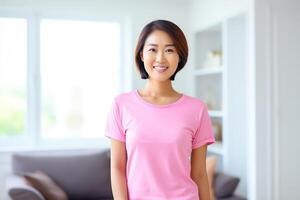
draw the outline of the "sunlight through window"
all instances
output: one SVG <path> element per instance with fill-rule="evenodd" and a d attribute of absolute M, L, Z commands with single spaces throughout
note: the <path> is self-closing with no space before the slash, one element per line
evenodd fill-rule
<path fill-rule="evenodd" d="M 111 99 L 118 87 L 118 71 L 120 52 L 120 28 L 118 23 L 108 23 L 88 21 L 54 20 L 42 19 L 40 28 L 41 47 L 41 87 L 42 97 L 41 101 L 42 125 L 42 138 L 48 138 L 61 139 L 68 138 L 98 138 L 103 137 L 106 115 L 110 106 Z"/>
<path fill-rule="evenodd" d="M 9 18 L 0 18 L 0 136 L 15 136 L 24 134 L 25 130 L 26 100 L 26 84 L 27 52 L 27 22 L 25 19 Z"/>

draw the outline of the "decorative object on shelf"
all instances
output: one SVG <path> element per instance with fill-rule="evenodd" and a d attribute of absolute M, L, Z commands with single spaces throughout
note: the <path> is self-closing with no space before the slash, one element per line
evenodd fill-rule
<path fill-rule="evenodd" d="M 209 52 L 208 52 L 206 56 L 206 58 L 204 62 L 203 67 L 205 68 L 220 67 L 222 64 L 222 50 L 213 50 Z"/>
<path fill-rule="evenodd" d="M 213 90 L 210 88 L 208 88 L 206 92 L 205 102 L 209 110 L 215 110 L 216 106 L 216 102 L 215 97 L 213 93 Z"/>
<path fill-rule="evenodd" d="M 213 122 L 212 125 L 214 133 L 215 139 L 217 141 L 222 141 L 222 129 L 221 124 L 217 122 Z"/>

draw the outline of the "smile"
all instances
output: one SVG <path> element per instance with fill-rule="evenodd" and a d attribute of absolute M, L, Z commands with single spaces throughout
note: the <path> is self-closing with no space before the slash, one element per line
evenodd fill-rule
<path fill-rule="evenodd" d="M 160 73 L 165 72 L 168 68 L 169 67 L 161 66 L 153 66 L 153 67 L 156 71 Z"/>

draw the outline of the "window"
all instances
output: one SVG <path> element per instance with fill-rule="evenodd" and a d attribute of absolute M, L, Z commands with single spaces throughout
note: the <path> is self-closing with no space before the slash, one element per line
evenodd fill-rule
<path fill-rule="evenodd" d="M 26 83 L 27 53 L 27 22 L 25 19 L 9 18 L 0 18 L 0 136 L 16 136 L 25 134 L 26 106 Z"/>
<path fill-rule="evenodd" d="M 112 23 L 88 22 L 83 21 L 55 20 L 45 19 L 41 21 L 40 31 L 41 29 L 41 62 L 42 122 L 42 138 L 87 138 L 102 137 L 104 132 L 104 123 L 109 105 L 114 92 L 113 89 L 117 88 L 117 73 L 119 49 L 119 28 L 118 24 Z"/>
<path fill-rule="evenodd" d="M 26 142 L 29 138 L 31 144 L 51 144 L 55 141 L 64 141 L 67 145 L 71 141 L 90 141 L 103 138 L 107 114 L 111 105 L 112 97 L 119 91 L 120 83 L 120 23 L 77 20 L 42 19 L 0 18 L 0 139 L 8 138 L 6 144 L 17 144 L 15 137 L 26 137 Z M 29 82 L 36 84 L 36 86 L 29 86 Z M 14 141 L 9 142 L 9 138 L 14 138 Z M 35 116 L 28 118 L 25 116 Z"/>

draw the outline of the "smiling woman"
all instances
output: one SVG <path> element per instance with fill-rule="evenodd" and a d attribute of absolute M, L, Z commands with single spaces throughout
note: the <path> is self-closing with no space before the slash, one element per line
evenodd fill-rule
<path fill-rule="evenodd" d="M 140 53 L 141 60 L 143 61 L 145 69 L 150 78 L 159 79 L 168 78 L 172 76 L 176 71 L 179 60 L 179 56 L 171 38 L 165 31 L 156 30 L 151 33 L 146 40 L 143 50 Z"/>
<path fill-rule="evenodd" d="M 114 199 L 144 200 L 151 199 L 165 200 L 169 199 L 184 200 L 209 200 L 209 189 L 205 163 L 207 146 L 215 141 L 206 105 L 200 100 L 176 91 L 172 86 L 172 82 L 175 78 L 176 73 L 180 71 L 185 65 L 188 57 L 188 46 L 182 30 L 174 23 L 164 20 L 157 20 L 147 24 L 140 34 L 135 54 L 136 63 L 142 79 L 148 79 L 144 89 L 123 93 L 115 97 L 108 117 L 105 135 L 111 139 L 111 176 Z"/>
<path fill-rule="evenodd" d="M 142 31 L 137 44 L 135 52 L 135 60 L 142 79 L 146 79 L 150 77 L 149 76 L 147 69 L 158 68 L 158 71 L 165 71 L 164 68 L 169 67 L 161 65 L 165 62 L 164 58 L 172 62 L 173 70 L 175 70 L 171 75 L 170 80 L 174 80 L 176 75 L 185 65 L 187 61 L 188 57 L 188 45 L 184 34 L 180 28 L 171 24 L 164 24 L 162 20 L 159 20 L 148 24 Z M 155 66 L 148 62 L 155 62 L 155 59 L 158 59 Z M 146 62 L 143 61 L 145 55 L 146 57 Z M 164 59 L 160 61 L 159 59 Z"/>

